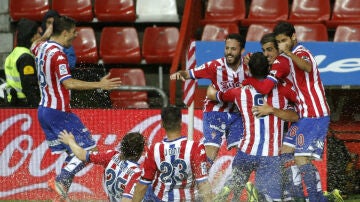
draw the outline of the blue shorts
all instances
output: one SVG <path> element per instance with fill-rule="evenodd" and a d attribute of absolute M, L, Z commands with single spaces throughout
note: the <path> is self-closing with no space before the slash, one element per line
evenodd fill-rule
<path fill-rule="evenodd" d="M 203 112 L 203 125 L 204 141 L 204 145 L 209 145 L 213 146 L 220 147 L 222 142 L 222 137 L 225 136 L 227 144 L 227 148 L 229 149 L 234 146 L 237 147 L 243 134 L 243 124 L 240 112 L 235 112 L 231 113 L 225 112 L 211 111 L 213 112 Z"/>
<path fill-rule="evenodd" d="M 81 121 L 79 117 L 73 113 L 65 112 L 57 110 L 50 108 L 39 106 L 38 111 L 38 118 L 40 125 L 43 130 L 45 134 L 48 145 L 52 153 L 59 153 L 67 151 L 71 154 L 72 152 L 69 146 L 60 142 L 58 139 L 59 133 L 64 130 L 66 130 L 74 135 L 76 141 L 78 145 L 87 150 L 96 147 L 96 143 L 88 130 Z"/>
<path fill-rule="evenodd" d="M 298 121 L 292 124 L 284 138 L 283 144 L 291 147 L 295 148 L 294 156 L 307 156 L 316 158 L 321 159 L 323 152 L 324 147 L 324 143 L 327 133 L 330 120 L 329 116 L 324 117 L 316 118 L 302 118 Z"/>
<path fill-rule="evenodd" d="M 281 201 L 282 194 L 281 175 L 281 164 L 279 156 L 259 156 L 249 155 L 245 153 L 240 150 L 239 149 L 232 163 L 232 169 L 236 169 L 238 173 L 241 173 L 242 175 L 246 175 L 247 179 L 243 179 L 246 181 L 240 183 L 244 186 L 248 180 L 252 172 L 255 171 L 255 185 L 259 192 L 268 196 L 277 201 Z"/>

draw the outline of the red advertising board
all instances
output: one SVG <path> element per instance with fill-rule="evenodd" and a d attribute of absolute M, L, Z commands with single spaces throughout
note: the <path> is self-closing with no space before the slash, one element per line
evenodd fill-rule
<path fill-rule="evenodd" d="M 44 200 L 54 198 L 55 193 L 50 191 L 47 186 L 47 180 L 59 173 L 65 154 L 61 155 L 51 155 L 38 122 L 36 109 L 1 109 L 0 114 L 0 199 L 33 200 Z M 141 131 L 147 138 L 147 144 L 160 140 L 164 137 L 165 133 L 160 124 L 160 110 L 144 110 L 78 109 L 73 111 L 80 116 L 84 123 L 92 133 L 98 144 L 99 150 L 105 150 L 115 148 L 125 133 L 132 131 Z M 90 164 L 77 174 L 71 187 L 69 195 L 71 199 L 80 199 L 103 200 L 107 198 L 103 188 L 102 180 L 103 174 L 103 167 L 96 165 Z M 231 161 L 235 151 L 227 151 L 223 145 L 218 157 L 210 171 L 210 181 L 213 187 L 215 193 L 223 186 L 225 178 L 224 175 L 228 175 L 231 170 Z M 195 110 L 194 125 L 194 139 L 199 141 L 202 137 L 202 114 L 201 110 Z M 322 179 L 325 179 L 322 186 L 326 186 L 326 161 L 322 161 L 317 165 L 321 170 Z M 187 135 L 187 125 L 188 121 L 187 110 L 183 110 L 183 134 Z"/>

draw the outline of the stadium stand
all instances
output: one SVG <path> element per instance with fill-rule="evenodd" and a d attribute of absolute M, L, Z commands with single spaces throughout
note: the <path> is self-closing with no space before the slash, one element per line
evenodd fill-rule
<path fill-rule="evenodd" d="M 334 42 L 360 42 L 360 24 L 358 25 L 341 25 L 337 26 L 334 37 Z"/>
<path fill-rule="evenodd" d="M 328 36 L 327 27 L 323 24 L 294 24 L 295 27 L 297 39 L 299 42 L 312 41 L 328 41 Z"/>
<path fill-rule="evenodd" d="M 304 23 L 324 23 L 330 19 L 330 0 L 293 0 L 291 7 L 291 8 L 288 21 L 295 24 Z"/>
<path fill-rule="evenodd" d="M 138 35 L 137 31 L 135 27 L 104 27 L 101 32 L 100 45 L 100 56 L 104 64 L 114 64 L 118 63 L 133 64 L 139 64 L 141 61 L 141 55 Z"/>
<path fill-rule="evenodd" d="M 72 45 L 73 45 L 77 59 L 77 63 L 98 63 L 99 58 L 98 55 L 98 51 L 95 34 L 94 29 L 91 27 L 77 27 L 77 36 L 74 40 Z"/>
<path fill-rule="evenodd" d="M 202 34 L 201 40 L 204 41 L 223 41 L 229 33 L 239 33 L 239 29 L 237 24 L 235 23 L 218 23 L 216 24 L 206 24 L 204 27 Z"/>
<path fill-rule="evenodd" d="M 266 0 L 252 0 L 250 5 L 249 12 L 249 13 L 246 19 L 245 19 L 240 23 L 244 26 L 248 26 L 252 24 L 267 23 L 275 23 L 278 21 L 283 20 L 287 20 L 288 18 L 289 6 L 288 0 L 274 0 L 270 1 Z"/>
<path fill-rule="evenodd" d="M 41 21 L 46 12 L 50 9 L 49 2 L 49 0 L 9 0 L 9 9 L 11 18 L 13 21 L 17 21 L 21 19 L 22 18 L 26 18 L 37 21 Z"/>
<path fill-rule="evenodd" d="M 360 1 L 358 0 L 335 0 L 335 2 L 333 8 L 331 19 L 327 21 L 327 25 L 329 28 L 333 28 L 339 26 L 337 25 L 356 24 L 360 24 Z"/>
<path fill-rule="evenodd" d="M 94 16 L 93 14 L 92 5 L 92 1 L 90 0 L 52 0 L 52 9 L 56 10 L 60 15 L 64 15 L 73 18 L 77 21 L 82 22 L 90 22 L 92 21 Z"/>
<path fill-rule="evenodd" d="M 138 92 L 130 91 L 124 91 L 114 90 L 110 92 L 110 97 L 112 104 L 112 108 L 149 108 L 147 92 L 143 92 L 139 91 Z M 109 71 L 112 77 L 117 77 L 121 78 L 122 85 L 142 86 L 146 86 L 146 82 L 144 73 L 142 69 L 138 68 L 111 68 Z"/>
<path fill-rule="evenodd" d="M 136 16 L 134 0 L 123 0 L 119 1 L 107 0 L 95 0 L 94 5 L 94 14 L 98 21 L 109 22 L 133 22 L 136 20 Z"/>
<path fill-rule="evenodd" d="M 275 25 L 276 24 L 251 24 L 248 28 L 246 36 L 246 41 L 260 41 L 263 35 L 267 33 L 271 33 Z"/>
<path fill-rule="evenodd" d="M 208 0 L 207 3 L 205 14 L 205 16 L 202 23 L 212 23 L 227 22 L 225 23 L 232 22 L 237 22 L 237 23 L 245 19 L 246 11 L 246 9 L 245 0 Z"/>
<path fill-rule="evenodd" d="M 136 21 L 139 22 L 179 22 L 179 16 L 178 14 L 176 0 L 150 0 L 152 1 L 146 0 L 136 0 L 136 13 L 137 17 Z"/>

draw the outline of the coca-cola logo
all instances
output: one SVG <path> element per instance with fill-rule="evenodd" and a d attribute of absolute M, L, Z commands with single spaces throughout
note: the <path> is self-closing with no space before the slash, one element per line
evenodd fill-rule
<path fill-rule="evenodd" d="M 36 109 L 27 110 L 21 109 L 6 109 L 0 116 L 0 139 L 1 145 L 0 152 L 0 198 L 7 199 L 19 199 L 42 200 L 51 198 L 54 193 L 50 192 L 47 187 L 47 180 L 60 172 L 61 166 L 66 154 L 60 155 L 51 155 L 46 142 L 45 137 L 38 123 Z M 90 112 L 93 113 L 91 122 L 85 124 L 91 131 L 95 131 L 93 136 L 98 143 L 100 149 L 112 149 L 116 147 L 124 134 L 131 131 L 138 131 L 144 134 L 147 138 L 149 144 L 155 141 L 159 141 L 163 139 L 165 135 L 164 131 L 161 127 L 160 116 L 158 110 L 140 111 L 129 111 L 125 110 L 118 112 L 115 118 L 111 111 L 93 110 Z M 71 196 L 77 198 L 106 199 L 105 192 L 98 188 L 102 181 L 103 167 L 90 164 L 77 174 L 69 191 Z M 210 171 L 210 180 L 214 185 L 214 189 L 218 190 L 223 183 L 225 178 L 218 175 L 219 172 L 228 175 L 231 162 L 231 155 L 222 155 L 229 152 L 224 152 L 220 152 L 219 158 L 215 161 L 214 165 Z M 202 136 L 202 120 L 199 115 L 194 117 L 194 140 L 201 140 Z M 114 124 L 121 120 L 123 115 L 128 117 L 129 113 L 135 113 L 130 116 L 135 117 L 127 124 Z M 78 114 L 83 121 L 89 121 L 88 110 L 83 110 Z M 184 113 L 183 118 L 184 129 L 182 134 L 187 135 L 186 127 L 188 122 L 188 115 Z M 197 113 L 201 115 L 201 110 Z"/>

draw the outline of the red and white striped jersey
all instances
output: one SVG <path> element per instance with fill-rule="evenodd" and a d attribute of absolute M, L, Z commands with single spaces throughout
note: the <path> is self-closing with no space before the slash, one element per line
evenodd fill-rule
<path fill-rule="evenodd" d="M 271 92 L 267 95 L 263 95 L 257 92 L 254 87 L 249 85 L 239 88 L 232 89 L 223 93 L 221 92 L 218 93 L 218 99 L 226 101 L 234 101 L 239 109 L 243 119 L 244 129 L 243 137 L 240 141 L 239 146 L 240 150 L 250 155 L 263 156 L 277 156 L 280 154 L 280 150 L 282 143 L 284 121 L 274 115 L 270 115 L 259 118 L 255 117 L 251 110 L 253 106 L 257 106 L 261 105 L 265 102 L 274 107 L 280 109 L 289 109 L 288 100 L 279 92 L 291 90 L 292 89 L 280 89 L 283 88 L 288 88 L 279 84 L 273 88 Z"/>
<path fill-rule="evenodd" d="M 298 101 L 299 117 L 321 117 L 330 115 L 330 110 L 326 100 L 323 84 L 320 77 L 320 73 L 318 69 L 317 64 L 311 52 L 299 43 L 293 50 L 292 52 L 299 57 L 307 61 L 312 65 L 312 69 L 309 73 L 302 70 L 294 63 L 293 64 L 291 71 L 295 88 L 298 96 Z"/>
<path fill-rule="evenodd" d="M 143 184 L 149 185 L 152 183 L 154 193 L 161 201 L 194 201 L 196 196 L 196 182 L 199 183 L 203 182 L 208 179 L 208 174 L 205 150 L 205 148 L 203 144 L 199 142 L 188 140 L 187 137 L 182 137 L 171 141 L 165 139 L 161 142 L 150 145 L 149 150 L 147 151 L 143 166 L 143 172 L 139 182 Z"/>
<path fill-rule="evenodd" d="M 226 64 L 226 59 L 227 58 L 224 57 L 205 63 L 202 65 L 191 70 L 190 71 L 190 77 L 193 79 L 199 79 L 203 78 L 210 79 L 214 87 L 218 90 L 224 92 L 235 87 L 239 87 L 244 79 L 249 76 L 249 71 L 247 66 L 241 63 L 237 70 L 235 71 Z M 204 108 L 204 112 L 214 111 L 227 112 L 233 112 L 236 108 L 233 103 L 221 103 L 215 102 L 205 98 Z"/>
<path fill-rule="evenodd" d="M 111 201 L 121 201 L 121 198 L 124 197 L 132 199 L 134 194 L 135 186 L 139 179 L 141 175 L 141 170 L 138 164 L 135 162 L 120 159 L 120 153 L 114 150 L 110 150 L 106 152 L 89 152 L 89 162 L 101 165 L 105 168 L 104 173 L 104 184 L 106 188 L 106 191 Z"/>
<path fill-rule="evenodd" d="M 41 99 L 40 104 L 41 106 L 59 110 L 62 111 L 70 111 L 70 90 L 67 90 L 61 83 L 65 80 L 71 77 L 69 66 L 66 54 L 63 51 L 63 47 L 57 43 L 50 41 L 45 41 L 47 42 L 39 43 L 31 48 L 31 50 L 35 56 L 36 65 L 41 93 Z"/>

